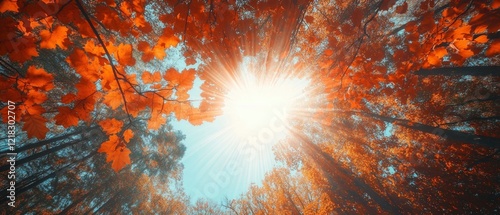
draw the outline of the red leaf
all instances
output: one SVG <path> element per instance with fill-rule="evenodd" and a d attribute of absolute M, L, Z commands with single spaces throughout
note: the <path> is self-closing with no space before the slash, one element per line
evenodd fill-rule
<path fill-rule="evenodd" d="M 40 115 L 30 115 L 28 114 L 23 116 L 24 125 L 23 126 L 23 130 L 27 132 L 28 138 L 32 138 L 35 137 L 40 140 L 45 139 L 46 135 L 46 134 L 49 130 L 46 126 L 46 124 L 47 120 L 43 117 Z"/>
<path fill-rule="evenodd" d="M 68 28 L 67 28 L 63 26 L 57 26 L 52 32 L 48 30 L 43 30 L 39 33 L 42 39 L 40 46 L 41 48 L 54 49 L 58 46 L 63 50 L 67 49 L 67 47 L 64 43 L 64 42 L 67 38 L 67 34 Z"/>
<path fill-rule="evenodd" d="M 53 118 L 56 120 L 56 124 L 61 125 L 66 128 L 73 126 L 77 126 L 78 124 L 79 119 L 75 111 L 74 112 L 71 108 L 64 106 L 62 107 L 58 107 L 58 111 L 59 113 Z"/>
<path fill-rule="evenodd" d="M 113 134 L 120 132 L 123 125 L 123 122 L 115 119 L 114 118 L 112 119 L 108 119 L 101 121 L 98 123 L 108 135 Z"/>

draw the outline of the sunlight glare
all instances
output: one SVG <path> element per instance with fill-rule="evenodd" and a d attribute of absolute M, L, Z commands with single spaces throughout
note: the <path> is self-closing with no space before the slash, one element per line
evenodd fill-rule
<path fill-rule="evenodd" d="M 223 111 L 230 116 L 233 125 L 238 129 L 238 133 L 246 135 L 257 132 L 261 128 L 268 126 L 273 118 L 280 120 L 280 123 L 286 123 L 290 108 L 294 106 L 294 103 L 299 102 L 299 98 L 303 95 L 303 90 L 305 86 L 305 81 L 295 78 L 286 80 L 282 79 L 276 80 L 272 83 L 260 82 L 252 74 L 247 74 L 240 83 L 236 86 L 226 95 L 226 103 Z"/>

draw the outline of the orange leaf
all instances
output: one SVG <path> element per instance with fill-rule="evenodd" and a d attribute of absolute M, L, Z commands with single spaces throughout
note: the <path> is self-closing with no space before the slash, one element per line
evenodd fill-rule
<path fill-rule="evenodd" d="M 25 36 L 17 40 L 12 42 L 13 49 L 14 50 L 9 53 L 9 56 L 11 60 L 19 63 L 23 63 L 32 58 L 32 57 L 39 56 L 38 52 L 36 48 L 35 39 L 33 36 Z"/>
<path fill-rule="evenodd" d="M 136 62 L 133 56 L 132 55 L 132 46 L 129 44 L 120 44 L 117 48 L 116 56 L 119 63 L 123 65 L 133 66 Z"/>
<path fill-rule="evenodd" d="M 51 32 L 48 30 L 43 30 L 39 33 L 42 39 L 40 46 L 41 48 L 54 49 L 58 46 L 63 50 L 67 49 L 67 46 L 63 44 L 65 39 L 67 38 L 67 34 L 68 28 L 67 28 L 63 26 L 58 26 Z"/>
<path fill-rule="evenodd" d="M 38 69 L 34 66 L 30 66 L 27 71 L 26 78 L 28 82 L 29 82 L 31 86 L 38 87 L 46 91 L 51 90 L 54 86 L 52 82 L 53 78 L 53 75 L 46 72 L 43 68 L 39 69 Z"/>
<path fill-rule="evenodd" d="M 121 94 L 118 90 L 114 90 L 107 93 L 104 97 L 104 103 L 110 107 L 114 110 L 119 107 L 122 103 L 122 99 Z"/>
<path fill-rule="evenodd" d="M 162 125 L 166 123 L 166 118 L 161 116 L 161 115 L 156 114 L 152 116 L 151 117 L 148 121 L 148 129 L 156 130 L 160 128 L 161 126 Z"/>
<path fill-rule="evenodd" d="M 76 99 L 76 95 L 71 93 L 69 94 L 67 94 L 61 97 L 61 101 L 65 104 L 68 104 L 72 102 Z"/>
<path fill-rule="evenodd" d="M 53 118 L 56 120 L 56 124 L 61 125 L 66 128 L 73 126 L 77 126 L 78 124 L 79 119 L 77 116 L 76 112 L 71 109 L 71 108 L 64 106 L 62 107 L 58 107 L 58 111 L 59 113 Z"/>
<path fill-rule="evenodd" d="M 131 129 L 127 129 L 123 134 L 124 139 L 127 143 L 134 137 L 134 133 Z"/>
<path fill-rule="evenodd" d="M 115 119 L 114 118 L 112 119 L 108 119 L 101 121 L 98 123 L 108 135 L 113 134 L 119 133 L 123 125 L 123 122 Z"/>
<path fill-rule="evenodd" d="M 15 0 L 4 0 L 0 2 L 0 13 L 3 13 L 7 11 L 18 12 L 19 6 L 18 8 L 17 1 Z"/>
<path fill-rule="evenodd" d="M 165 28 L 165 29 L 158 41 L 156 45 L 165 49 L 168 48 L 175 46 L 180 42 L 179 38 L 177 38 L 169 28 Z"/>
<path fill-rule="evenodd" d="M 28 114 L 23 116 L 24 125 L 23 126 L 23 130 L 27 132 L 28 138 L 32 138 L 35 137 L 40 140 L 44 139 L 46 137 L 46 133 L 50 130 L 46 127 L 46 123 L 47 121 L 45 118 L 40 115 L 30 115 Z"/>
<path fill-rule="evenodd" d="M 111 135 L 108 140 L 108 141 L 103 142 L 98 150 L 98 152 L 104 152 L 108 155 L 113 153 L 116 149 L 120 142 L 118 136 L 114 135 Z M 111 160 L 107 160 L 108 163 Z M 109 159 L 109 156 L 108 157 Z"/>
<path fill-rule="evenodd" d="M 491 43 L 489 48 L 487 50 L 485 54 L 486 56 L 490 57 L 495 55 L 500 54 L 500 39 L 497 39 Z"/>
<path fill-rule="evenodd" d="M 84 47 L 85 51 L 88 51 L 86 52 L 91 53 L 97 56 L 101 56 L 105 54 L 104 49 L 102 46 L 98 45 L 97 46 L 93 40 L 88 40 Z"/>
<path fill-rule="evenodd" d="M 96 88 L 94 84 L 90 80 L 83 78 L 80 79 L 80 80 L 75 86 L 78 91 L 77 96 L 76 94 L 77 99 L 85 99 L 91 95 L 96 91 Z"/>
<path fill-rule="evenodd" d="M 195 70 L 191 69 L 187 70 L 185 70 L 179 75 L 177 80 L 178 84 L 178 90 L 187 90 L 192 88 L 193 83 L 195 79 Z"/>
<path fill-rule="evenodd" d="M 161 81 L 161 76 L 160 72 L 156 72 L 152 74 L 150 72 L 146 71 L 142 73 L 141 77 L 144 83 L 146 84 L 150 84 L 152 83 Z"/>
<path fill-rule="evenodd" d="M 112 167 L 115 172 L 117 172 L 127 165 L 131 163 L 130 161 L 130 157 L 129 155 L 131 152 L 128 148 L 124 147 L 119 147 L 119 148 L 115 150 L 113 154 L 108 155 L 109 160 L 113 161 L 112 162 Z"/>
<path fill-rule="evenodd" d="M 94 82 L 98 80 L 100 76 L 99 71 L 101 66 L 97 60 L 91 60 L 82 49 L 75 49 L 72 53 L 72 54 L 67 57 L 66 60 L 75 70 L 75 71 L 83 77 L 90 80 L 92 82 Z"/>
<path fill-rule="evenodd" d="M 333 55 L 334 52 L 332 51 L 334 50 L 328 49 L 324 51 L 324 53 L 326 56 L 330 56 Z"/>
<path fill-rule="evenodd" d="M 486 35 L 482 35 L 473 40 L 475 41 L 475 42 L 483 44 L 487 42 L 488 42 L 488 37 Z"/>
<path fill-rule="evenodd" d="M 172 68 L 169 68 L 164 75 L 164 79 L 171 85 L 175 86 L 179 83 L 177 81 L 179 78 L 180 74 L 176 69 Z"/>

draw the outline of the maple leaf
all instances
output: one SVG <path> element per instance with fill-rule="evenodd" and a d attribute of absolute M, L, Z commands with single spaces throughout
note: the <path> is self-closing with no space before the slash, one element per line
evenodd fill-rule
<path fill-rule="evenodd" d="M 118 146 L 120 141 L 118 136 L 113 134 L 114 135 L 111 135 L 107 141 L 103 142 L 98 150 L 98 152 L 103 152 L 107 154 L 108 155 L 114 153 L 114 152 Z M 110 156 L 107 156 L 107 162 L 109 162 L 108 157 Z"/>
<path fill-rule="evenodd" d="M 428 62 L 432 65 L 438 65 L 440 63 L 440 59 L 444 57 L 448 53 L 446 49 L 447 48 L 441 47 L 437 48 L 428 56 Z"/>
<path fill-rule="evenodd" d="M 26 79 L 30 84 L 32 86 L 40 88 L 46 91 L 51 90 L 54 86 L 52 82 L 53 79 L 53 75 L 48 73 L 42 68 L 39 69 L 34 66 L 30 66 L 27 71 L 26 78 Z"/>
<path fill-rule="evenodd" d="M 112 108 L 112 110 L 116 110 L 122 103 L 122 99 L 121 94 L 118 90 L 112 90 L 114 91 L 110 91 L 104 96 L 104 100 L 103 102 L 108 106 Z"/>
<path fill-rule="evenodd" d="M 90 59 L 83 50 L 79 49 L 75 49 L 72 53 L 72 54 L 67 57 L 66 60 L 75 70 L 75 71 L 83 77 L 84 77 L 92 82 L 94 82 L 98 80 L 100 76 L 99 71 L 101 66 L 100 65 L 98 61 Z"/>
<path fill-rule="evenodd" d="M 475 42 L 483 44 L 488 42 L 488 37 L 486 35 L 482 35 L 474 39 Z"/>
<path fill-rule="evenodd" d="M 115 119 L 114 118 L 112 119 L 108 119 L 100 121 L 98 124 L 102 127 L 106 134 L 111 135 L 109 134 L 114 134 L 119 133 L 123 125 L 123 122 Z"/>
<path fill-rule="evenodd" d="M 490 45 L 488 49 L 486 50 L 485 55 L 489 57 L 499 54 L 500 54 L 500 39 L 497 39 L 493 41 Z"/>
<path fill-rule="evenodd" d="M 166 123 L 166 118 L 158 114 L 152 114 L 151 118 L 148 121 L 148 129 L 156 130 L 160 128 L 161 126 L 162 125 Z"/>
<path fill-rule="evenodd" d="M 123 146 L 117 149 L 111 154 L 108 155 L 110 161 L 111 159 L 112 163 L 112 167 L 115 172 L 117 172 L 127 165 L 131 163 L 130 160 L 130 156 L 128 155 L 132 152 L 129 149 Z"/>
<path fill-rule="evenodd" d="M 35 42 L 36 42 L 35 38 L 32 36 L 25 36 L 23 37 L 18 39 L 14 39 L 11 44 L 13 50 L 9 52 L 9 57 L 11 60 L 22 64 L 33 57 L 39 56 L 38 51 L 37 51 Z"/>
<path fill-rule="evenodd" d="M 172 68 L 169 68 L 164 75 L 164 78 L 168 83 L 169 81 L 169 85 L 176 86 L 178 83 L 178 81 L 180 74 L 176 69 Z"/>
<path fill-rule="evenodd" d="M 76 95 L 72 93 L 68 93 L 70 94 L 67 94 L 61 97 L 61 102 L 65 103 L 63 104 L 68 104 L 74 101 L 76 97 Z"/>
<path fill-rule="evenodd" d="M 86 52 L 91 53 L 97 56 L 101 56 L 105 54 L 104 49 L 102 46 L 98 45 L 93 41 L 95 40 L 88 40 L 84 47 L 85 51 L 88 51 Z"/>
<path fill-rule="evenodd" d="M 130 140 L 134 137 L 134 133 L 131 129 L 127 129 L 123 134 L 124 139 L 127 143 L 131 141 Z"/>
<path fill-rule="evenodd" d="M 27 132 L 28 138 L 32 138 L 35 137 L 40 140 L 45 139 L 46 135 L 46 134 L 49 130 L 46 126 L 46 124 L 47 120 L 43 117 L 40 115 L 33 115 L 27 114 L 23 116 L 24 125 L 23 126 L 23 130 Z"/>
<path fill-rule="evenodd" d="M 149 84 L 161 81 L 161 76 L 160 72 L 154 72 L 152 75 L 150 72 L 146 71 L 142 73 L 141 77 L 143 81 L 145 84 Z"/>
<path fill-rule="evenodd" d="M 18 12 L 19 12 L 19 8 L 16 0 L 4 0 L 0 2 L 0 13 L 3 13 L 7 11 Z"/>
<path fill-rule="evenodd" d="M 161 47 L 164 49 L 169 48 L 175 46 L 180 42 L 179 38 L 174 35 L 171 29 L 167 28 L 165 28 L 164 31 L 158 41 L 156 45 L 157 46 Z"/>
<path fill-rule="evenodd" d="M 119 63 L 123 65 L 133 66 L 136 62 L 134 57 L 132 55 L 132 45 L 128 44 L 120 44 L 117 48 L 116 56 Z"/>
<path fill-rule="evenodd" d="M 39 35 L 41 36 L 42 40 L 40 44 L 40 48 L 55 49 L 57 45 L 58 46 L 63 50 L 67 49 L 67 47 L 64 43 L 64 42 L 67 38 L 67 36 L 68 28 L 64 26 L 57 26 L 52 32 L 48 30 L 44 30 L 40 31 Z"/>
<path fill-rule="evenodd" d="M 24 103 L 31 104 L 41 104 L 47 100 L 47 95 L 43 92 L 42 92 L 35 90 L 29 90 L 27 96 L 27 101 Z"/>
<path fill-rule="evenodd" d="M 77 126 L 78 124 L 79 119 L 75 111 L 74 112 L 71 108 L 64 106 L 62 107 L 58 107 L 58 111 L 59 113 L 53 118 L 55 119 L 57 124 L 60 125 L 61 125 L 66 128 L 73 126 Z"/>
<path fill-rule="evenodd" d="M 80 80 L 75 86 L 78 91 L 76 96 L 78 100 L 79 99 L 85 99 L 93 94 L 96 90 L 96 88 L 94 84 L 89 80 L 85 78 L 81 78 Z"/>

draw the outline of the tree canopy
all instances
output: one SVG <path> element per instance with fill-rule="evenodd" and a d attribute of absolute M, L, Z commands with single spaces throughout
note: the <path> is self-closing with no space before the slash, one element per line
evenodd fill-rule
<path fill-rule="evenodd" d="M 2 154 L 16 153 L 15 176 L 16 207 L 8 207 L 10 163 L 5 159 L 0 160 L 2 176 L 2 209 L 7 214 L 88 214 L 346 214 L 469 213 L 498 214 L 500 189 L 499 179 L 500 125 L 500 1 L 423 0 L 413 1 L 379 0 L 375 1 L 271 0 L 169 0 L 165 1 L 83 0 L 7 0 L 0 3 L 0 92 L 2 127 Z M 191 202 L 182 185 L 182 158 L 186 149 L 183 143 L 184 135 L 171 125 L 172 120 L 186 120 L 194 126 L 213 121 L 221 115 L 231 84 L 245 77 L 238 70 L 244 62 L 251 62 L 253 74 L 260 80 L 300 77 L 309 80 L 306 99 L 291 112 L 286 138 L 272 147 L 278 164 L 259 185 L 254 184 L 238 198 L 217 203 L 207 198 Z M 201 83 L 201 99 L 192 99 L 190 92 L 195 82 Z"/>

